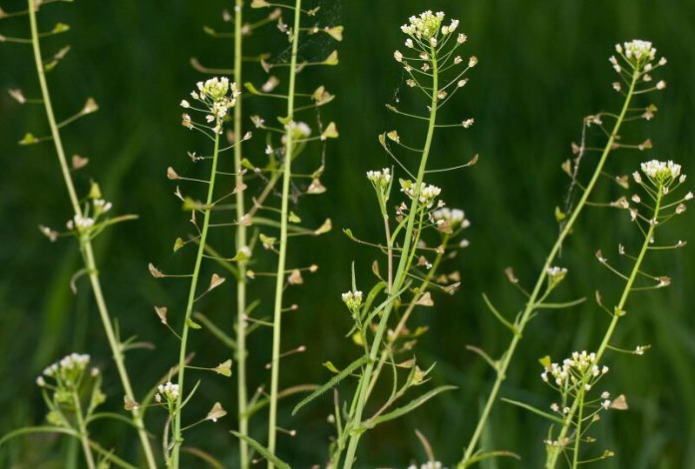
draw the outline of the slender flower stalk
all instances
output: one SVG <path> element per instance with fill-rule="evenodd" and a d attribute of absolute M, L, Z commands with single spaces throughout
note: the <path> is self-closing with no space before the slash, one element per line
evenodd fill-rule
<path fill-rule="evenodd" d="M 634 264 L 625 284 L 618 303 L 613 310 L 611 320 L 592 362 L 598 366 L 609 347 L 618 324 L 627 314 L 626 307 L 631 294 L 636 290 L 635 283 L 640 274 L 644 275 L 642 269 L 646 255 L 655 242 L 655 230 L 667 221 L 685 210 L 685 203 L 693 196 L 689 194 L 672 204 L 664 204 L 664 199 L 685 180 L 685 176 L 680 177 L 680 166 L 670 162 L 666 163 L 653 161 L 642 164 L 642 169 L 652 188 L 644 182 L 641 175 L 635 173 L 634 177 L 637 184 L 642 186 L 654 203 L 650 216 L 643 220 L 648 227 L 646 231 L 642 230 L 644 238 L 638 255 L 634 260 Z M 556 440 L 549 442 L 546 463 L 546 469 L 555 469 L 557 461 L 565 446 L 562 442 L 566 441 L 573 426 L 576 426 L 571 467 L 575 469 L 582 463 L 579 458 L 582 431 L 585 394 L 592 388 L 586 385 L 591 376 L 587 373 L 577 387 L 578 394 L 563 419 L 563 424 Z M 663 277 L 655 277 L 657 285 L 649 288 L 660 288 L 671 283 Z M 642 219 L 635 208 L 631 208 L 631 217 L 638 226 Z M 596 254 L 600 262 L 605 265 L 607 261 L 600 252 Z M 663 211 L 670 208 L 672 213 L 664 215 Z M 639 200 L 639 196 L 632 198 Z M 609 407 L 608 400 L 605 407 Z"/>
<path fill-rule="evenodd" d="M 185 375 L 188 337 L 192 321 L 192 314 L 196 299 L 201 267 L 205 252 L 211 215 L 214 207 L 214 194 L 220 148 L 220 136 L 223 130 L 223 122 L 230 109 L 236 106 L 239 93 L 235 83 L 231 83 L 225 78 L 214 78 L 204 82 L 197 83 L 198 89 L 192 93 L 193 97 L 209 108 L 204 110 L 206 123 L 215 124 L 214 127 L 201 126 L 193 121 L 188 114 L 184 114 L 183 125 L 192 129 L 202 130 L 207 135 L 209 130 L 213 131 L 214 148 L 212 158 L 212 164 L 208 181 L 208 191 L 205 204 L 201 207 L 194 207 L 194 210 L 203 212 L 203 222 L 189 290 L 187 305 L 182 329 L 178 368 L 176 403 L 174 409 L 173 436 L 173 446 L 170 458 L 171 467 L 178 468 L 180 464 L 179 458 L 181 445 L 183 441 L 181 419 L 185 390 L 184 381 Z M 185 108 L 191 107 L 187 101 L 183 101 L 181 105 Z M 238 145 L 241 139 L 234 143 Z"/>
<path fill-rule="evenodd" d="M 247 389 L 246 354 L 247 356 L 246 344 L 247 276 L 247 259 L 241 259 L 237 265 L 238 270 L 237 285 L 236 353 L 237 363 L 237 400 L 239 433 L 243 436 L 248 436 L 248 423 L 247 408 L 248 404 Z M 236 214 L 237 220 L 241 220 L 245 214 L 245 208 L 244 191 L 240 189 L 243 185 L 242 148 L 241 142 L 242 136 L 243 100 L 239 99 L 235 108 L 233 118 L 235 147 L 234 152 L 235 183 L 236 191 Z M 243 83 L 243 31 L 243 0 L 235 0 L 234 17 L 234 78 L 237 83 Z M 243 252 L 247 245 L 247 224 L 241 224 L 237 227 L 236 236 L 236 252 Z M 248 443 L 244 438 L 240 438 L 240 469 L 247 469 L 249 465 Z"/>
<path fill-rule="evenodd" d="M 83 213 L 67 161 L 59 129 L 54 115 L 50 93 L 46 79 L 41 50 L 36 14 L 39 8 L 37 0 L 28 0 L 28 13 L 30 21 L 32 48 L 43 101 L 57 156 L 73 210 L 75 219 L 83 219 Z M 79 239 L 81 253 L 97 305 L 101 320 L 126 397 L 134 401 L 134 396 L 128 373 L 125 366 L 122 345 L 116 336 L 108 309 L 103 296 L 99 274 L 90 237 L 82 234 Z M 148 466 L 152 469 L 157 467 L 151 445 L 145 428 L 140 409 L 134 407 L 131 412 L 132 416 Z"/>
<path fill-rule="evenodd" d="M 613 150 L 619 146 L 617 140 L 634 96 L 650 90 L 638 90 L 637 86 L 646 73 L 644 68 L 655 69 L 649 64 L 653 58 L 647 55 L 636 58 L 623 55 L 628 66 L 621 66 L 613 56 L 611 62 L 616 70 L 628 84 L 622 109 L 618 116 L 590 180 L 586 186 L 580 199 L 562 229 L 546 260 L 519 320 L 513 325 L 514 335 L 507 349 L 503 354 L 496 366 L 496 379 L 489 393 L 484 407 L 473 434 L 465 448 L 464 456 L 458 467 L 465 467 L 472 463 L 478 449 L 478 444 L 489 418 L 492 408 L 496 402 L 502 384 L 505 380 L 507 371 L 511 363 L 524 331 L 534 314 L 545 298 L 543 287 L 562 247 L 564 242 L 573 229 L 594 190 L 606 163 Z M 621 91 L 621 85 L 617 83 L 613 85 L 617 91 Z M 659 66 L 665 63 L 665 59 L 661 59 Z M 658 86 L 653 89 L 663 89 L 664 86 Z M 622 55 L 621 48 L 618 52 Z"/>
<path fill-rule="evenodd" d="M 294 23 L 291 39 L 292 43 L 291 52 L 287 109 L 286 140 L 283 167 L 280 238 L 280 245 L 278 258 L 273 319 L 273 339 L 271 365 L 271 377 L 269 406 L 268 449 L 271 454 L 275 454 L 277 429 L 277 415 L 281 344 L 281 327 L 285 281 L 285 273 L 287 250 L 290 186 L 292 175 L 292 161 L 295 145 L 295 126 L 293 126 L 295 109 L 295 93 L 297 69 L 297 57 L 300 33 L 302 0 L 296 0 L 294 8 Z M 272 469 L 275 465 L 269 460 L 267 468 Z"/>

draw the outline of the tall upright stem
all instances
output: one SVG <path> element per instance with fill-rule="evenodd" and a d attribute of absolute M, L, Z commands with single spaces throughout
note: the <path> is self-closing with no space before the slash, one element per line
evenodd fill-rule
<path fill-rule="evenodd" d="M 616 122 L 591 179 L 571 216 L 565 225 L 548 256 L 539 276 L 533 291 L 529 298 L 523 313 L 516 327 L 517 329 L 507 350 L 500 361 L 497 370 L 497 376 L 489 395 L 482 413 L 475 430 L 465 450 L 464 457 L 460 464 L 465 467 L 466 463 L 471 459 L 476 450 L 478 442 L 487 423 L 491 410 L 495 403 L 503 381 L 506 379 L 506 373 L 511 362 L 517 347 L 522 338 L 523 332 L 537 306 L 537 302 L 547 275 L 547 271 L 553 264 L 567 236 L 571 233 L 597 182 L 601 175 L 604 166 L 612 149 L 628 109 L 635 90 L 635 86 L 639 77 L 639 73 L 635 71 L 620 114 Z"/>
<path fill-rule="evenodd" d="M 394 297 L 401 289 L 406 279 L 407 273 L 410 267 L 410 252 L 414 226 L 419 204 L 419 196 L 432 144 L 438 107 L 439 77 L 437 56 L 435 47 L 431 47 L 432 69 L 433 80 L 429 119 L 426 140 L 423 150 L 412 200 L 400 259 L 393 283 L 393 287 L 390 293 L 391 300 L 385 308 L 375 334 L 370 350 L 369 359 L 360 378 L 361 385 L 358 391 L 357 403 L 354 415 L 351 420 L 354 425 L 361 425 L 362 417 L 369 391 L 369 386 L 377 357 L 382 344 L 382 340 L 388 324 L 388 320 L 393 307 Z M 350 469 L 353 465 L 361 434 L 360 432 L 351 433 L 343 469 Z M 344 431 L 350 431 L 347 427 Z"/>
<path fill-rule="evenodd" d="M 277 270 L 273 322 L 273 342 L 271 368 L 271 382 L 269 408 L 268 448 L 271 454 L 275 453 L 276 444 L 278 395 L 281 339 L 281 327 L 283 296 L 285 281 L 285 272 L 287 249 L 288 219 L 289 213 L 289 193 L 292 174 L 291 164 L 294 151 L 294 134 L 295 130 L 292 124 L 294 119 L 294 103 L 297 68 L 297 57 L 300 32 L 301 8 L 302 0 L 295 0 L 294 15 L 294 26 L 292 32 L 292 39 L 287 110 L 286 140 L 284 160 L 281 212 L 280 246 Z M 267 468 L 271 469 L 275 466 L 269 460 Z"/>
<path fill-rule="evenodd" d="M 36 14 L 39 4 L 34 0 L 28 0 L 28 8 L 30 23 L 33 52 L 37 74 L 47 117 L 64 181 L 75 216 L 82 216 L 82 212 L 67 161 L 61 137 L 52 106 L 52 103 L 44 71 Z M 124 362 L 121 345 L 116 337 L 108 310 L 104 299 L 91 241 L 87 236 L 79 239 L 80 248 L 102 323 L 125 394 L 130 399 L 135 401 L 130 380 Z M 157 467 L 151 445 L 139 409 L 135 408 L 132 412 L 133 421 L 137 429 L 142 448 L 149 468 L 153 469 Z"/>
<path fill-rule="evenodd" d="M 204 213 L 204 218 L 197 255 L 191 282 L 181 338 L 177 383 L 179 387 L 179 392 L 175 409 L 175 413 L 173 434 L 174 444 L 171 458 L 172 468 L 178 469 L 180 448 L 183 441 L 181 425 L 182 404 L 185 390 L 184 379 L 186 365 L 187 343 L 190 320 L 194 306 L 202 261 L 204 257 L 210 218 L 212 210 L 215 182 L 217 171 L 220 138 L 219 134 L 215 133 L 214 150 L 207 197 Z"/>
<path fill-rule="evenodd" d="M 243 436 L 248 436 L 248 418 L 246 414 L 248 405 L 246 375 L 246 308 L 247 284 L 246 280 L 247 260 L 241 260 L 238 264 L 237 293 L 237 314 L 236 327 L 237 349 L 237 400 L 239 433 Z M 239 98 L 234 109 L 234 158 L 236 193 L 236 220 L 241 220 L 245 214 L 245 203 L 243 187 L 242 146 L 242 109 L 243 99 Z M 234 29 L 234 80 L 242 85 L 243 36 L 242 32 L 243 20 L 243 0 L 235 0 Z M 236 253 L 247 246 L 247 229 L 245 224 L 239 224 L 236 233 Z M 249 465 L 248 444 L 243 437 L 240 441 L 240 469 L 247 469 Z"/>

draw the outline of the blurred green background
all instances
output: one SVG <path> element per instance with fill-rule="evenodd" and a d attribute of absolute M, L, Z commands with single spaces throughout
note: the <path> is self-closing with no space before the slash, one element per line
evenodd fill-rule
<path fill-rule="evenodd" d="M 349 363 L 359 351 L 345 336 L 351 320 L 338 298 L 349 287 L 350 263 L 354 260 L 366 289 L 373 254 L 350 242 L 339 230 L 348 226 L 363 239 L 382 239 L 378 211 L 364 171 L 391 164 L 378 145 L 376 133 L 393 128 L 397 122 L 383 107 L 397 96 L 410 101 L 392 54 L 405 40 L 398 28 L 409 16 L 431 7 L 458 18 L 470 39 L 464 51 L 481 59 L 468 85 L 443 112 L 442 123 L 474 117 L 477 123 L 470 131 L 440 131 L 435 143 L 432 167 L 460 164 L 479 152 L 481 161 L 471 169 L 436 176 L 449 205 L 464 208 L 473 225 L 466 234 L 472 245 L 449 267 L 461 271 L 462 288 L 454 297 L 435 296 L 436 308 L 419 311 L 415 321 L 431 328 L 417 348 L 421 363 L 436 363 L 434 382 L 459 386 L 396 423 L 383 424 L 363 440 L 359 467 L 401 467 L 425 457 L 413 431 L 419 428 L 430 440 L 438 458 L 450 465 L 457 461 L 477 419 L 478 408 L 494 376 L 465 346 L 471 343 L 499 355 L 509 341 L 508 335 L 486 312 L 480 296 L 485 291 L 511 317 L 524 302 L 506 281 L 502 269 L 512 264 L 523 283 L 532 283 L 558 231 L 553 214 L 568 186 L 559 164 L 571 156 L 570 142 L 580 139 L 582 117 L 600 110 L 616 110 L 621 101 L 609 84 L 616 78 L 607 60 L 616 42 L 639 38 L 651 40 L 670 63 L 656 75 L 670 84 L 665 92 L 647 97 L 660 108 L 655 121 L 632 125 L 624 134 L 639 142 L 650 136 L 655 147 L 648 156 L 626 151 L 614 153 L 609 172 L 628 175 L 646 158 L 675 159 L 691 174 L 694 150 L 695 4 L 690 0 L 613 0 L 513 1 L 509 0 L 371 1 L 346 0 L 341 7 L 329 0 L 330 19 L 346 26 L 339 67 L 311 70 L 300 77 L 311 91 L 319 81 L 339 97 L 321 114 L 338 123 L 342 137 L 327 146 L 326 195 L 302 199 L 297 211 L 311 227 L 330 216 L 336 229 L 328 236 L 292 244 L 290 265 L 320 264 L 320 271 L 287 295 L 301 307 L 284 321 L 284 349 L 306 344 L 308 352 L 283 360 L 282 385 L 323 382 L 329 377 L 321 362 Z M 154 281 L 146 270 L 148 261 L 173 271 L 186 265 L 186 255 L 172 257 L 173 240 L 189 228 L 164 171 L 171 164 L 183 173 L 193 171 L 185 151 L 200 149 L 201 141 L 179 125 L 179 103 L 201 76 L 188 65 L 193 55 L 212 66 L 231 66 L 232 42 L 208 38 L 201 26 L 223 27 L 221 13 L 231 1 L 82 1 L 45 7 L 40 20 L 45 30 L 60 19 L 73 27 L 67 35 L 43 41 L 46 56 L 68 41 L 73 50 L 49 78 L 59 117 L 72 114 L 92 95 L 102 110 L 64 130 L 66 150 L 90 158 L 89 166 L 76 175 L 82 192 L 94 177 L 118 213 L 139 213 L 140 220 L 115 227 L 96 241 L 107 301 L 124 334 L 155 344 L 156 349 L 131 352 L 127 360 L 138 393 L 143 393 L 175 360 L 176 343 L 156 319 L 151 306 L 163 303 L 182 310 L 187 284 Z M 0 378 L 0 433 L 44 420 L 44 407 L 34 380 L 44 367 L 69 351 L 88 352 L 104 370 L 109 408 L 121 408 L 121 393 L 88 286 L 81 281 L 78 295 L 71 294 L 68 280 L 80 266 L 74 241 L 47 242 L 36 225 L 60 226 L 69 216 L 68 202 L 51 144 L 23 148 L 15 144 L 25 132 L 48 133 L 42 108 L 15 104 L 5 92 L 0 97 Z M 648 270 L 674 279 L 671 288 L 634 296 L 614 342 L 629 348 L 641 343 L 654 346 L 643 358 L 611 354 L 608 390 L 628 396 L 630 411 L 611 414 L 596 427 L 595 454 L 613 448 L 617 457 L 596 466 L 618 468 L 695 468 L 695 343 L 693 318 L 695 258 L 689 249 L 651 256 Z M 581 308 L 540 315 L 529 327 L 501 395 L 545 407 L 556 397 L 540 380 L 538 358 L 550 353 L 557 360 L 576 349 L 596 347 L 608 320 L 590 300 Z M 564 295 L 591 297 L 599 287 L 607 303 L 614 301 L 619 283 L 593 259 L 595 250 L 615 254 L 618 241 L 630 247 L 640 240 L 624 212 L 592 208 L 577 227 L 560 261 L 571 273 Z M 523 456 L 522 462 L 494 461 L 485 467 L 540 467 L 547 424 L 529 413 L 501 403 L 496 406 L 484 441 L 489 448 L 511 450 Z M 325 421 L 332 405 L 326 396 L 292 419 L 288 413 L 295 400 L 281 403 L 281 426 L 298 430 L 298 437 L 280 437 L 280 456 L 298 468 L 324 462 L 331 428 Z M 0 450 L 0 467 L 80 467 L 79 452 L 61 439 L 45 438 L 17 440 Z M 0 44 L 0 88 L 22 87 L 29 97 L 38 94 L 30 47 Z M 237 463 L 232 416 L 187 436 L 187 442 L 209 451 L 231 468 Z M 215 399 L 233 411 L 236 381 L 205 375 L 197 411 L 204 414 Z M 266 382 L 271 335 L 266 330 L 251 335 L 250 389 Z M 132 460 L 138 451 L 133 432 L 121 426 L 94 426 L 95 437 Z M 230 331 L 234 289 L 230 281 L 205 303 L 205 312 Z M 200 363 L 217 363 L 230 352 L 202 332 L 190 344 Z M 689 212 L 664 229 L 664 240 L 691 239 L 693 222 Z M 247 40 L 254 53 L 280 47 L 272 30 Z M 0 21 L 0 34 L 27 36 L 27 19 Z M 621 192 L 606 179 L 596 198 L 613 201 Z M 268 298 L 272 284 L 261 280 L 252 285 L 252 296 Z M 266 417 L 255 418 L 252 435 L 264 440 Z M 22 1 L 4 0 L 0 4 L 7 11 L 25 8 Z M 231 252 L 231 238 L 220 235 L 216 242 Z M 149 428 L 157 433 L 163 422 L 153 416 Z M 263 103 L 249 100 L 249 108 L 264 112 Z M 250 65 L 252 77 L 260 76 L 260 66 Z M 318 44 L 317 55 L 330 45 Z"/>

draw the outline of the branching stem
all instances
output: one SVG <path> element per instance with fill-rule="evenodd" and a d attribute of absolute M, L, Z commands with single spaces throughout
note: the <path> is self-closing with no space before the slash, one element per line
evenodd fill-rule
<path fill-rule="evenodd" d="M 475 454 L 479 440 L 486 425 L 492 408 L 496 401 L 502 384 L 506 377 L 506 373 L 518 345 L 521 340 L 523 332 L 538 305 L 538 299 L 547 276 L 547 271 L 553 264 L 565 240 L 572 230 L 601 175 L 604 166 L 611 152 L 632 99 L 637 81 L 640 75 L 635 71 L 620 114 L 616 122 L 591 179 L 575 209 L 562 230 L 548 256 L 539 276 L 534 289 L 519 320 L 517 327 L 519 333 L 514 335 L 508 348 L 502 356 L 498 366 L 496 379 L 489 394 L 484 408 L 475 430 L 465 450 L 464 457 L 458 466 L 465 467 Z"/>

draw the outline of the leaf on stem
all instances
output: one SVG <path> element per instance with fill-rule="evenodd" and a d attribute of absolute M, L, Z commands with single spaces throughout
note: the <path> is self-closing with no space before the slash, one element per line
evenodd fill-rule
<path fill-rule="evenodd" d="M 398 408 L 390 412 L 377 417 L 365 423 L 365 427 L 370 429 L 381 423 L 395 419 L 404 415 L 414 410 L 428 401 L 440 393 L 456 389 L 458 387 L 451 385 L 444 385 L 431 390 L 408 403 L 404 406 Z"/>
<path fill-rule="evenodd" d="M 231 431 L 232 434 L 238 438 L 246 442 L 257 451 L 259 452 L 259 454 L 265 458 L 279 469 L 291 469 L 291 466 L 281 460 L 258 442 L 246 435 L 243 435 L 235 431 Z"/>
<path fill-rule="evenodd" d="M 300 409 L 313 400 L 335 386 L 354 371 L 365 364 L 369 361 L 369 356 L 364 355 L 349 365 L 330 380 L 297 404 L 292 411 L 292 415 L 295 415 Z M 332 371 L 336 372 L 338 371 L 331 363 L 330 366 Z"/>

